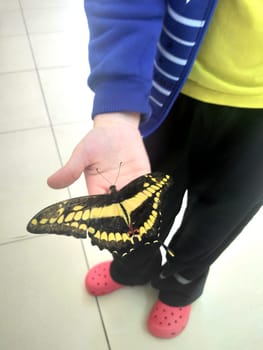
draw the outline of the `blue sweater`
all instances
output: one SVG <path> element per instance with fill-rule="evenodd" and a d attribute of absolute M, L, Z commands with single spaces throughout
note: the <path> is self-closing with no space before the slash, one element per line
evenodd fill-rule
<path fill-rule="evenodd" d="M 125 111 L 142 113 L 140 129 L 143 136 L 149 135 L 163 122 L 176 99 L 191 69 L 212 16 L 218 0 L 85 0 L 85 7 L 90 30 L 89 57 L 91 71 L 88 81 L 89 86 L 95 93 L 92 116 L 103 113 Z"/>

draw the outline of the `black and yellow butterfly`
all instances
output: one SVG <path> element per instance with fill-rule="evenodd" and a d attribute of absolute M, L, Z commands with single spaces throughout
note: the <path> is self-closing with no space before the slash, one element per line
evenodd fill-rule
<path fill-rule="evenodd" d="M 107 249 L 114 254 L 124 256 L 131 252 L 138 246 L 142 244 L 151 244 L 156 243 L 161 245 L 158 239 L 160 234 L 161 215 L 161 211 L 163 196 L 172 182 L 170 176 L 159 173 L 150 173 L 134 180 L 119 191 L 117 191 L 115 186 L 110 186 L 110 194 L 87 196 L 70 199 L 56 203 L 42 210 L 30 220 L 26 230 L 32 233 L 51 233 L 55 234 L 73 236 L 77 238 L 87 238 L 87 233 L 91 240 L 92 244 L 96 245 L 101 249 Z"/>

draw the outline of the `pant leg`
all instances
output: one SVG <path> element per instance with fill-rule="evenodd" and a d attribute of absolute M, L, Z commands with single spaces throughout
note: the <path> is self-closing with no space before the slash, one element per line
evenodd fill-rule
<path fill-rule="evenodd" d="M 162 258 L 160 250 L 160 246 L 156 244 L 151 245 L 142 245 L 141 247 L 137 247 L 134 251 L 124 257 L 118 257 L 114 256 L 111 266 L 111 275 L 115 281 L 125 285 L 139 285 L 148 283 L 161 272 Z M 174 221 L 175 216 L 180 210 L 184 192 L 179 190 L 177 186 L 169 189 L 166 198 L 172 198 L 173 205 L 172 210 L 168 210 L 167 203 L 171 203 L 171 199 L 164 203 L 164 207 L 162 217 L 160 241 L 164 241 L 169 233 Z"/>
<path fill-rule="evenodd" d="M 263 161 L 261 153 L 263 145 L 263 115 L 262 110 L 240 109 L 236 108 L 215 106 L 198 102 L 194 117 L 195 121 L 192 125 L 191 144 L 189 151 L 189 168 L 188 203 L 184 218 L 181 226 L 171 241 L 170 248 L 175 252 L 175 258 L 170 260 L 161 273 L 168 278 L 169 283 L 160 278 L 155 279 L 153 283 L 156 288 L 160 289 L 160 297 L 162 301 L 172 305 L 181 305 L 194 300 L 201 295 L 209 267 L 238 235 L 262 205 L 263 197 Z M 186 285 L 178 284 L 173 277 L 173 273 L 177 273 L 193 282 Z"/>
<path fill-rule="evenodd" d="M 154 276 L 152 280 L 152 286 L 159 290 L 159 299 L 163 302 L 169 305 L 174 306 L 184 306 L 188 305 L 192 303 L 202 295 L 209 272 L 209 268 L 202 267 L 202 269 L 198 266 L 192 266 L 186 269 L 182 268 L 178 268 L 177 264 L 173 265 L 173 261 L 169 262 L 161 270 L 159 274 Z M 240 233 L 247 223 L 251 220 L 258 210 L 259 208 L 255 206 L 255 209 L 248 213 L 248 214 L 240 224 L 236 228 L 232 233 L 232 237 L 236 237 Z M 185 278 L 187 275 L 187 278 L 192 279 L 189 283 L 185 284 L 180 283 L 173 275 L 179 270 L 179 275 Z M 226 249 L 229 244 L 231 244 L 227 241 L 221 246 L 222 250 Z M 161 277 L 168 276 L 164 278 Z"/>
<path fill-rule="evenodd" d="M 185 142 L 187 138 L 188 128 L 188 120 L 192 113 L 185 113 L 189 108 L 189 103 L 188 105 L 182 95 L 178 100 L 174 107 L 179 111 L 177 114 L 171 113 L 164 124 L 154 133 L 146 139 L 144 141 L 150 159 L 152 171 L 161 171 L 169 174 L 176 178 L 176 183 L 168 191 L 164 205 L 160 238 L 163 242 L 169 232 L 175 217 L 180 210 L 186 187 L 186 180 L 187 176 L 186 163 L 184 157 Z M 142 246 L 124 258 L 115 257 L 111 265 L 111 275 L 115 281 L 127 285 L 134 285 L 145 284 L 159 274 L 162 260 L 160 250 L 158 246 Z"/>
<path fill-rule="evenodd" d="M 198 156 L 198 149 L 194 140 L 190 155 L 190 161 L 189 197 L 191 204 L 180 229 L 170 244 L 178 259 L 178 262 L 182 261 L 188 271 L 187 276 L 191 279 L 196 273 L 190 273 L 190 269 L 201 272 L 211 265 L 215 260 L 240 232 L 262 205 L 263 197 L 263 158 L 261 152 L 263 145 L 263 111 L 255 109 L 251 110 L 209 105 L 205 110 L 202 120 L 202 125 L 206 124 L 203 119 L 214 118 L 212 127 L 207 131 L 211 133 L 210 140 L 217 140 L 206 146 L 214 146 L 206 152 L 202 151 Z M 194 135 L 193 140 L 200 139 L 200 135 Z"/>

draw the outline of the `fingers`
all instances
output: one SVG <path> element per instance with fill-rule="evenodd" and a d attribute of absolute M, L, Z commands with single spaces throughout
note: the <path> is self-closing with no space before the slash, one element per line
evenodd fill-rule
<path fill-rule="evenodd" d="M 85 166 L 78 150 L 78 148 L 76 148 L 69 160 L 64 166 L 48 178 L 47 182 L 50 187 L 55 189 L 59 189 L 64 188 L 70 185 L 76 181 L 81 175 L 85 168 Z"/>
<path fill-rule="evenodd" d="M 64 188 L 70 185 L 74 182 L 80 177 L 81 173 L 81 171 L 77 173 L 76 169 L 72 169 L 66 165 L 60 169 L 48 178 L 47 182 L 50 187 L 54 189 L 59 189 Z"/>
<path fill-rule="evenodd" d="M 81 175 L 84 172 L 89 194 L 101 194 L 109 191 L 109 185 L 116 185 L 118 190 L 137 177 L 149 172 L 150 166 L 149 160 L 140 135 L 137 129 L 126 123 L 121 126 L 118 125 L 114 126 L 98 126 L 90 131 L 77 146 L 73 152 L 68 162 L 60 169 L 48 178 L 48 185 L 55 189 L 60 189 L 68 186 L 74 183 Z M 118 169 L 120 162 L 124 162 L 125 165 Z M 128 141 L 132 139 L 132 146 Z"/>

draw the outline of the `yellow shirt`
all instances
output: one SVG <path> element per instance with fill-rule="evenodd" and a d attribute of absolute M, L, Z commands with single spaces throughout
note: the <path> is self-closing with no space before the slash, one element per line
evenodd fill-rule
<path fill-rule="evenodd" d="M 253 108 L 263 108 L 263 0 L 219 0 L 218 6 L 191 72 L 182 92 L 187 95 L 196 99 L 210 103 L 231 106 Z"/>

